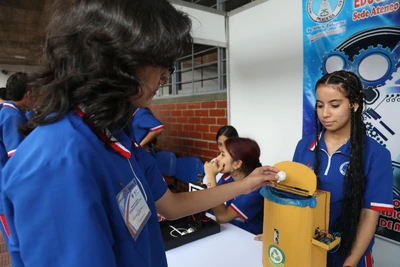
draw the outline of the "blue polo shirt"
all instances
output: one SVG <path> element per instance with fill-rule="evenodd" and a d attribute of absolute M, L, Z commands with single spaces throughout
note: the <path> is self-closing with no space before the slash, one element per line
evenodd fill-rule
<path fill-rule="evenodd" d="M 27 120 L 24 111 L 20 108 L 10 101 L 5 101 L 2 105 L 0 112 L 0 168 L 4 167 L 9 158 L 13 155 L 17 148 L 24 138 L 18 131 L 18 125 L 22 125 L 26 124 Z"/>
<path fill-rule="evenodd" d="M 379 211 L 393 211 L 393 176 L 390 152 L 384 147 L 371 138 L 366 136 L 365 140 L 364 155 L 364 173 L 366 177 L 366 185 L 364 197 L 364 208 Z M 324 130 L 320 136 L 320 146 L 318 154 L 320 161 L 319 173 L 320 181 L 320 189 L 331 192 L 329 231 L 332 233 L 332 227 L 339 216 L 342 208 L 343 198 L 344 175 L 349 163 L 350 157 L 350 141 L 340 147 L 336 152 L 331 155 L 328 154 L 326 145 L 324 141 Z M 314 163 L 315 135 L 306 137 L 299 141 L 294 154 L 293 161 L 301 163 L 306 165 L 313 169 Z M 370 243 L 364 255 L 365 256 L 370 252 L 374 243 L 374 237 Z M 343 260 L 337 260 L 337 266 L 342 266 Z M 365 266 L 360 260 L 359 266 Z M 333 256 L 330 252 L 329 256 Z"/>
<path fill-rule="evenodd" d="M 138 108 L 133 114 L 132 123 L 134 140 L 138 144 L 151 132 L 163 129 L 165 127 L 164 126 L 149 110 L 145 108 Z"/>
<path fill-rule="evenodd" d="M 264 197 L 260 194 L 258 189 L 248 194 L 244 194 L 237 197 L 229 201 L 224 204 L 228 207 L 232 208 L 239 216 L 231 221 L 229 222 L 243 229 L 256 235 L 262 233 L 263 229 L 263 225 Z M 230 176 L 225 179 L 220 180 L 223 185 L 234 181 Z"/>
<path fill-rule="evenodd" d="M 10 101 L 6 101 L 2 103 L 0 113 L 0 171 L 4 167 L 9 159 L 15 152 L 17 148 L 24 138 L 19 132 L 18 126 L 26 124 L 27 120 L 25 116 L 25 112 L 20 108 Z M 0 184 L 0 214 L 4 214 L 3 207 L 3 199 L 1 196 L 2 189 Z"/>
<path fill-rule="evenodd" d="M 2 172 L 5 210 L 11 232 L 9 249 L 13 267 L 30 266 L 53 267 L 73 266 L 120 267 L 134 266 L 139 267 L 167 267 L 166 257 L 155 206 L 155 202 L 163 196 L 167 189 L 155 160 L 143 148 L 135 148 L 131 142 L 131 136 L 121 131 L 116 137 L 115 146 L 106 145 L 83 121 L 81 117 L 74 112 L 70 112 L 61 121 L 36 128 L 19 147 Z M 140 189 L 147 198 L 147 203 L 152 213 L 136 242 L 131 236 L 120 213 L 115 196 L 135 177 L 127 160 L 129 160 L 138 179 L 142 185 Z"/>

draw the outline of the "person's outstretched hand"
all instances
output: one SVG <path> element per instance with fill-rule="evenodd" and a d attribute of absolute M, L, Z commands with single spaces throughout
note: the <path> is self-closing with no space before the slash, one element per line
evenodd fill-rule
<path fill-rule="evenodd" d="M 244 184 L 244 193 L 246 194 L 250 193 L 259 188 L 263 186 L 273 186 L 273 184 L 269 181 L 274 181 L 278 180 L 279 176 L 277 174 L 279 171 L 279 169 L 269 166 L 262 166 L 257 168 L 244 179 L 240 181 Z"/>
<path fill-rule="evenodd" d="M 263 234 L 259 234 L 253 238 L 255 239 L 253 240 L 258 241 L 263 241 Z"/>

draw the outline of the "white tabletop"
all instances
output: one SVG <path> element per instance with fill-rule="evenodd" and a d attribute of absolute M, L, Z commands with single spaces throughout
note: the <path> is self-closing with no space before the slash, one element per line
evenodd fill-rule
<path fill-rule="evenodd" d="M 262 267 L 262 242 L 253 240 L 254 235 L 231 224 L 227 223 L 228 224 L 221 224 L 221 232 L 192 242 L 176 248 L 167 251 L 166 254 L 169 267 L 254 267 Z"/>

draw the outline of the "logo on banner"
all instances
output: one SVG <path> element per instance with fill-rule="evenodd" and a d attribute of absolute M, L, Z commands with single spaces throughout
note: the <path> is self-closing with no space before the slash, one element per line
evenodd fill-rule
<path fill-rule="evenodd" d="M 344 5 L 345 0 L 308 0 L 307 3 L 307 12 L 310 18 L 314 21 L 320 23 L 322 23 L 330 21 L 336 17 L 338 16 L 338 15 L 341 11 Z"/>

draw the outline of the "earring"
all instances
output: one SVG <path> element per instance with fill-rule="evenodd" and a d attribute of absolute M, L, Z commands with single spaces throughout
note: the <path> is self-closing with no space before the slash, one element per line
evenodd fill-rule
<path fill-rule="evenodd" d="M 353 109 L 354 108 L 354 104 L 352 103 L 350 103 L 349 106 L 350 109 Z"/>

